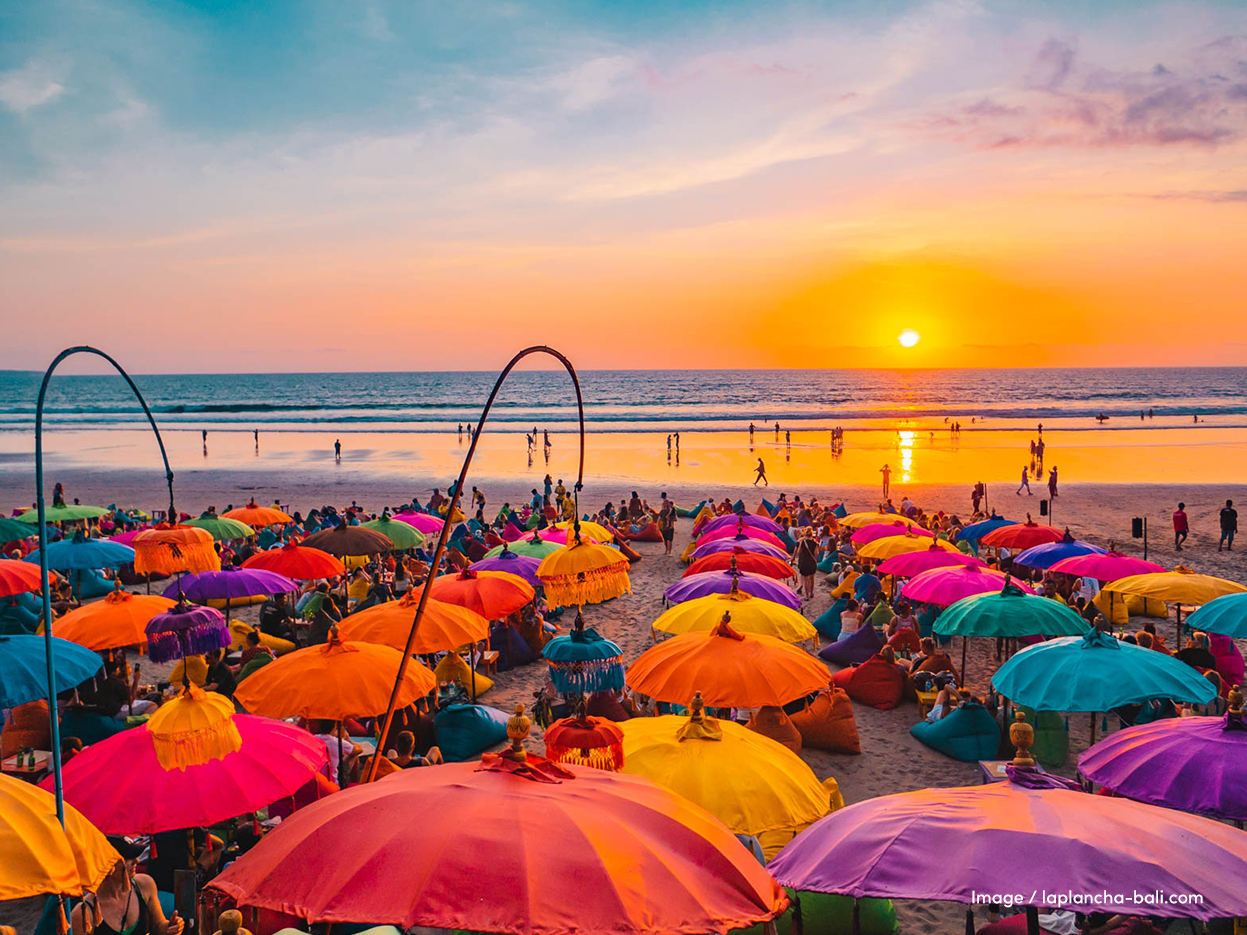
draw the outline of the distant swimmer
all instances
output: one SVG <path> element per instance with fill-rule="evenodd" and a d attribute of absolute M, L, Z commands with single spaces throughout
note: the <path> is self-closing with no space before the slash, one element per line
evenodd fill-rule
<path fill-rule="evenodd" d="M 769 487 L 769 482 L 766 476 L 766 471 L 763 459 L 759 457 L 757 460 L 757 466 L 755 469 L 757 475 L 754 482 L 755 488 L 760 481 Z"/>
<path fill-rule="evenodd" d="M 258 451 L 259 444 L 258 439 L 258 429 L 253 429 L 253 434 L 255 447 Z"/>
<path fill-rule="evenodd" d="M 752 421 L 749 426 L 749 439 L 751 446 L 754 441 L 755 427 Z"/>
<path fill-rule="evenodd" d="M 341 443 L 339 439 L 335 439 L 334 446 L 335 461 L 341 461 Z"/>

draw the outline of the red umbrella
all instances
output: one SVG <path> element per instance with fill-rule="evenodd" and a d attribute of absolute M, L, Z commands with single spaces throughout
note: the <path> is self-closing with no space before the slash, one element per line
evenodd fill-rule
<path fill-rule="evenodd" d="M 27 561 L 0 559 L 0 597 L 7 597 L 39 590 L 42 582 L 40 566 Z"/>
<path fill-rule="evenodd" d="M 1141 559 L 1111 551 L 1104 554 L 1089 554 L 1069 557 L 1061 560 L 1050 566 L 1049 571 L 1089 578 L 1107 582 L 1135 575 L 1162 572 L 1167 570 L 1160 565 Z"/>
<path fill-rule="evenodd" d="M 339 559 L 319 549 L 303 546 L 289 544 L 280 548 L 257 553 L 243 563 L 243 567 L 273 571 L 291 578 L 303 580 L 331 577 L 345 572 L 345 567 Z"/>
<path fill-rule="evenodd" d="M 1002 526 L 989 532 L 980 539 L 980 544 L 989 547 L 1022 550 L 1039 545 L 1061 541 L 1066 533 L 1051 526 L 1041 526 L 1029 520 L 1025 523 Z"/>
<path fill-rule="evenodd" d="M 695 560 L 682 575 L 686 577 L 708 571 L 736 570 L 759 574 L 778 579 L 785 579 L 796 575 L 795 570 L 786 562 L 768 555 L 746 552 L 738 548 L 729 552 L 717 552 Z"/>
<path fill-rule="evenodd" d="M 492 755 L 483 761 L 406 770 L 338 793 L 296 812 L 210 883 L 242 906 L 277 910 L 312 922 L 392 924 L 404 929 L 418 926 L 510 935 L 696 935 L 723 933 L 773 918 L 787 906 L 787 896 L 727 828 L 700 807 L 641 777 L 582 767 L 563 767 L 530 755 L 523 764 Z"/>
<path fill-rule="evenodd" d="M 466 571 L 438 576 L 432 580 L 430 598 L 470 609 L 489 620 L 501 619 L 518 610 L 534 599 L 535 593 L 533 586 L 519 576 L 504 571 Z"/>

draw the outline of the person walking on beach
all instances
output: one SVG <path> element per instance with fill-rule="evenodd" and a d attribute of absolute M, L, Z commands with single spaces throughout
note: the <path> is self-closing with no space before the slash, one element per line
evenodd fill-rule
<path fill-rule="evenodd" d="M 341 461 L 341 444 L 340 439 L 335 439 L 334 445 L 335 461 Z"/>
<path fill-rule="evenodd" d="M 788 429 L 785 432 L 785 439 L 786 447 L 791 447 L 791 433 Z"/>
<path fill-rule="evenodd" d="M 1220 512 L 1220 536 L 1218 548 L 1218 552 L 1222 551 L 1223 545 L 1227 550 L 1232 551 L 1233 542 L 1237 529 L 1237 512 L 1233 507 L 1233 501 L 1227 498 L 1225 507 Z"/>
<path fill-rule="evenodd" d="M 1055 464 L 1049 472 L 1049 476 L 1047 482 L 1050 500 L 1054 500 L 1058 495 L 1058 477 L 1057 468 Z"/>
<path fill-rule="evenodd" d="M 1175 551 L 1182 551 L 1182 544 L 1187 538 L 1189 534 L 1189 521 L 1185 509 L 1185 503 L 1179 502 L 1177 510 L 1173 514 L 1173 520 Z"/>
<path fill-rule="evenodd" d="M 766 470 L 763 460 L 760 456 L 757 460 L 757 466 L 755 469 L 757 475 L 753 485 L 756 487 L 759 481 L 763 482 L 766 486 L 770 486 L 766 476 Z"/>
<path fill-rule="evenodd" d="M 1021 473 L 1021 479 L 1019 487 L 1015 493 L 1020 496 L 1021 491 L 1025 489 L 1028 495 L 1032 495 L 1029 484 L 1029 476 L 1027 467 L 1024 466 Z"/>
<path fill-rule="evenodd" d="M 668 433 L 666 441 L 668 456 L 669 461 L 671 457 L 672 447 L 672 435 Z"/>
<path fill-rule="evenodd" d="M 258 436 L 258 429 L 253 429 L 253 434 L 255 447 L 257 451 L 259 447 Z"/>
<path fill-rule="evenodd" d="M 755 427 L 752 421 L 749 426 L 749 441 L 751 447 L 754 441 Z"/>
<path fill-rule="evenodd" d="M 547 448 L 553 447 L 549 437 L 548 430 L 543 430 L 544 442 L 544 447 Z"/>
<path fill-rule="evenodd" d="M 978 514 L 980 505 L 984 495 L 985 489 L 984 485 L 981 481 L 976 483 L 972 491 L 971 500 L 972 498 L 972 510 L 974 514 Z"/>
<path fill-rule="evenodd" d="M 678 456 L 680 445 L 680 434 L 678 430 L 674 434 L 674 438 L 676 451 Z"/>
<path fill-rule="evenodd" d="M 458 438 L 460 442 L 463 440 L 463 424 L 459 422 L 458 427 Z"/>
<path fill-rule="evenodd" d="M 664 554 L 668 555 L 672 554 L 676 515 L 673 506 L 665 502 L 657 518 L 657 525 L 664 544 Z"/>
<path fill-rule="evenodd" d="M 882 475 L 882 493 L 885 498 L 889 495 L 890 489 L 890 478 L 891 470 L 889 465 L 885 463 L 885 465 L 879 470 Z"/>
<path fill-rule="evenodd" d="M 775 442 L 779 442 L 780 426 L 777 420 L 774 425 Z"/>

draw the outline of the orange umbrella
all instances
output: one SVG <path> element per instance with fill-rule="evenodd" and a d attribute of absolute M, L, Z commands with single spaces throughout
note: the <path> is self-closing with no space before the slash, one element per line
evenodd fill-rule
<path fill-rule="evenodd" d="M 214 547 L 215 540 L 209 531 L 197 527 L 173 524 L 159 524 L 136 534 L 131 543 L 135 551 L 134 569 L 137 574 L 149 574 L 168 575 L 183 572 L 195 573 L 220 570 L 220 558 Z"/>
<path fill-rule="evenodd" d="M 232 509 L 221 515 L 228 518 L 237 520 L 253 527 L 260 527 L 286 523 L 292 521 L 292 517 L 280 510 L 275 508 L 258 506 L 252 499 L 246 507 Z"/>
<path fill-rule="evenodd" d="M 94 651 L 102 651 L 136 645 L 146 645 L 145 625 L 154 617 L 171 609 L 177 602 L 160 596 L 137 595 L 118 588 L 102 600 L 76 608 L 53 622 L 52 636 L 69 640 Z"/>
<path fill-rule="evenodd" d="M 429 597 L 412 652 L 418 654 L 452 651 L 489 637 L 489 622 L 485 617 L 469 608 Z M 339 632 L 344 640 L 380 645 L 401 651 L 405 649 L 419 600 L 419 589 L 407 593 L 400 599 L 376 605 L 348 616 L 340 625 Z"/>
<path fill-rule="evenodd" d="M 377 715 L 386 711 L 401 659 L 401 652 L 390 647 L 360 642 L 343 642 L 335 632 L 327 644 L 309 647 L 282 656 L 253 673 L 238 686 L 234 697 L 247 712 L 277 719 L 296 717 L 340 721 L 348 717 Z M 399 707 L 409 706 L 437 686 L 431 670 L 413 661 L 407 666 L 397 703 Z"/>
<path fill-rule="evenodd" d="M 0 596 L 10 596 L 37 591 L 41 588 L 42 581 L 41 570 L 39 565 L 20 560 L 0 559 Z"/>
<path fill-rule="evenodd" d="M 306 580 L 331 577 L 345 572 L 345 567 L 341 560 L 319 549 L 291 544 L 288 544 L 279 549 L 272 549 L 256 553 L 243 563 L 243 567 L 273 571 L 291 578 Z"/>
<path fill-rule="evenodd" d="M 472 610 L 489 620 L 501 619 L 516 611 L 534 599 L 536 590 L 522 578 L 510 572 L 465 570 L 457 574 L 440 575 L 432 581 L 431 599 L 452 603 Z"/>
<path fill-rule="evenodd" d="M 771 636 L 738 633 L 725 620 L 708 632 L 692 632 L 673 637 L 646 650 L 627 670 L 626 683 L 633 691 L 659 701 L 687 705 L 697 691 L 701 692 L 705 705 L 712 707 L 746 707 L 779 706 L 826 688 L 830 682 L 830 675 L 825 665 L 805 652 Z"/>

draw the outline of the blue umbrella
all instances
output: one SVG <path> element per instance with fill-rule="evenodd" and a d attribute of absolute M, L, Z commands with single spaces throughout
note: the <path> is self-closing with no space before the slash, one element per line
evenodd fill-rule
<path fill-rule="evenodd" d="M 47 662 L 44 636 L 35 635 L 0 636 L 0 708 L 8 708 L 47 697 Z M 102 668 L 102 658 L 94 652 L 68 640 L 52 638 L 49 643 L 55 664 L 56 680 L 54 691 L 58 693 L 72 689 L 93 676 Z"/>
<path fill-rule="evenodd" d="M 1107 550 L 1073 538 L 1067 531 L 1062 540 L 1054 543 L 1046 543 L 1029 548 L 1021 552 L 1013 559 L 1014 563 L 1033 568 L 1047 569 L 1056 562 L 1066 558 L 1089 554 L 1106 554 Z"/>
<path fill-rule="evenodd" d="M 955 535 L 956 539 L 974 544 L 987 533 L 1003 526 L 1015 525 L 1016 521 L 1007 520 L 993 514 L 990 518 L 964 527 Z"/>
<path fill-rule="evenodd" d="M 85 571 L 106 568 L 119 568 L 134 561 L 135 551 L 130 547 L 111 540 L 85 537 L 80 530 L 72 539 L 50 543 L 47 547 L 48 566 L 53 569 Z M 26 561 L 40 564 L 40 550 L 35 550 L 26 556 Z"/>
<path fill-rule="evenodd" d="M 1238 639 L 1247 638 L 1247 592 L 1224 595 L 1206 603 L 1187 617 L 1186 624 L 1190 629 L 1229 636 Z"/>
<path fill-rule="evenodd" d="M 555 689 L 564 694 L 585 694 L 602 691 L 622 690 L 625 684 L 621 648 L 613 642 L 602 637 L 592 628 L 587 628 L 578 613 L 571 635 L 551 639 L 542 652 L 549 665 L 549 674 Z"/>

